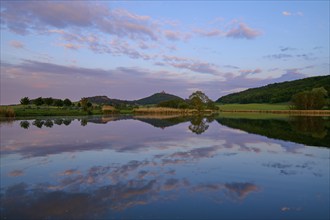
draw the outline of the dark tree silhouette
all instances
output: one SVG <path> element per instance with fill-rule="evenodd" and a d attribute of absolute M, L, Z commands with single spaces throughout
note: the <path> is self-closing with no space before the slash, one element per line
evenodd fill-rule
<path fill-rule="evenodd" d="M 30 127 L 30 123 L 27 121 L 21 121 L 20 124 L 21 127 L 25 129 L 28 129 Z"/>
<path fill-rule="evenodd" d="M 30 99 L 27 97 L 23 97 L 25 98 L 21 98 L 20 102 L 22 105 L 26 105 L 30 104 Z"/>

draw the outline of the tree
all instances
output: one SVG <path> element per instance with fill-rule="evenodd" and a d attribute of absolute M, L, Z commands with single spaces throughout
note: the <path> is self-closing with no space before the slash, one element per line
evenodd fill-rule
<path fill-rule="evenodd" d="M 214 105 L 212 100 L 206 95 L 201 91 L 196 91 L 189 96 L 189 100 L 190 104 L 193 108 L 198 110 L 198 112 L 202 111 L 203 109 L 208 108 L 214 109 L 215 105 Z"/>
<path fill-rule="evenodd" d="M 30 104 L 30 99 L 27 97 L 23 97 L 25 98 L 21 98 L 20 102 L 22 105 L 26 105 Z"/>
<path fill-rule="evenodd" d="M 65 98 L 63 102 L 64 106 L 71 106 L 72 104 L 71 100 L 67 98 L 66 99 Z"/>
<path fill-rule="evenodd" d="M 318 87 L 320 88 L 315 88 L 311 90 L 313 101 L 313 108 L 316 109 L 322 109 L 327 103 L 328 92 L 327 91 L 324 87 Z"/>
<path fill-rule="evenodd" d="M 86 97 L 82 98 L 81 99 L 79 103 L 81 104 L 81 106 L 84 110 L 85 111 L 89 110 L 87 109 L 91 107 L 92 107 L 92 103 L 90 102 L 89 102 L 88 98 L 84 98 Z"/>
<path fill-rule="evenodd" d="M 85 98 L 81 98 L 80 102 L 79 102 L 82 108 L 83 108 L 86 112 L 87 108 L 88 99 L 84 97 Z"/>
<path fill-rule="evenodd" d="M 292 96 L 292 97 L 291 101 L 294 109 L 303 110 L 313 110 L 322 109 L 327 103 L 327 99 L 326 99 L 328 94 L 324 87 L 318 87 L 320 88 L 315 88 L 310 91 L 306 91 L 300 92 Z"/>
<path fill-rule="evenodd" d="M 55 105 L 55 106 L 59 107 L 63 106 L 63 100 L 59 99 L 56 99 L 54 103 Z"/>
<path fill-rule="evenodd" d="M 44 103 L 48 106 L 52 105 L 54 101 L 55 100 L 51 97 L 46 98 L 44 99 Z"/>
<path fill-rule="evenodd" d="M 36 99 L 35 98 L 34 103 L 35 105 L 39 106 L 44 104 L 44 99 L 43 101 L 42 97 L 40 97 Z"/>

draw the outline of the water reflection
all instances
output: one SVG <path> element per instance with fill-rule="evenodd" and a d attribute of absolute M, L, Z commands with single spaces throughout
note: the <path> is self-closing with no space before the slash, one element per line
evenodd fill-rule
<path fill-rule="evenodd" d="M 327 117 L 314 117 L 300 116 L 291 117 L 282 119 L 257 119 L 237 118 L 233 118 L 219 117 L 216 119 L 219 124 L 227 126 L 233 128 L 239 129 L 250 133 L 262 135 L 267 137 L 277 139 L 299 143 L 304 144 L 311 146 L 315 146 L 330 147 L 330 119 Z"/>
<path fill-rule="evenodd" d="M 305 136 L 302 140 L 309 137 L 321 145 L 329 133 L 314 136 L 316 133 L 329 130 L 328 121 L 311 122 L 311 118 L 304 122 L 298 122 L 291 118 L 270 121 L 254 119 L 238 119 L 217 117 L 172 117 L 152 118 L 148 116 L 131 117 L 118 117 L 49 118 L 32 120 L 14 121 L 11 125 L 1 124 L 1 192 L 0 196 L 1 219 L 136 219 L 171 219 L 175 218 L 190 219 L 266 219 L 329 219 L 329 149 L 312 147 L 295 143 L 295 139 L 291 137 L 290 142 L 271 136 L 272 139 L 260 131 L 272 124 L 292 135 L 296 133 Z M 302 123 L 322 124 L 322 129 L 299 130 Z"/>
<path fill-rule="evenodd" d="M 189 125 L 189 131 L 190 129 L 193 133 L 200 134 L 201 134 L 206 131 L 209 127 L 207 119 L 205 118 L 201 115 L 197 115 L 197 116 L 191 119 L 191 125 Z"/>
<path fill-rule="evenodd" d="M 195 134 L 202 134 L 209 128 L 209 124 L 216 120 L 219 124 L 238 129 L 251 133 L 261 135 L 272 138 L 300 143 L 312 146 L 317 146 L 330 147 L 330 119 L 327 117 L 293 116 L 283 119 L 259 119 L 237 118 L 224 117 L 215 115 L 206 116 L 197 115 L 184 117 L 174 116 L 132 116 L 110 117 L 87 117 L 77 119 L 80 123 L 81 126 L 87 126 L 89 123 L 104 124 L 115 121 L 122 120 L 127 120 L 131 119 L 140 121 L 151 125 L 154 127 L 163 129 L 183 123 L 190 122 L 188 129 Z M 37 119 L 32 122 L 33 125 L 39 128 L 45 127 L 52 128 L 54 124 L 69 126 L 75 119 L 73 118 L 56 118 L 54 119 Z M 30 122 L 26 120 L 20 122 L 20 126 L 25 129 L 30 128 Z"/>

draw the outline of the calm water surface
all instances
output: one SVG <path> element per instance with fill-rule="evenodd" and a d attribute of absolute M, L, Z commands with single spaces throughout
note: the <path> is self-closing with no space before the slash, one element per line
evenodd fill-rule
<path fill-rule="evenodd" d="M 19 120 L 1 123 L 1 219 L 329 219 L 329 199 L 330 123 L 328 118 L 307 117 L 271 119 L 242 119 L 218 116 L 214 118 L 153 118 L 147 117 L 95 118 L 48 118 L 33 120 Z"/>

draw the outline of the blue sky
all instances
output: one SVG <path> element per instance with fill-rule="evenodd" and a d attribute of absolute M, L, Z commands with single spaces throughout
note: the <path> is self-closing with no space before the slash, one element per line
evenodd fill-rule
<path fill-rule="evenodd" d="M 18 103 L 20 98 L 27 96 L 33 99 L 40 96 L 78 100 L 84 96 L 105 95 L 111 98 L 132 100 L 141 98 L 163 90 L 187 98 L 194 90 L 201 90 L 214 100 L 225 94 L 271 83 L 297 79 L 320 75 L 329 75 L 329 1 L 284 1 L 275 1 L 130 1 L 125 2 L 113 1 L 1 1 L 1 104 Z"/>

